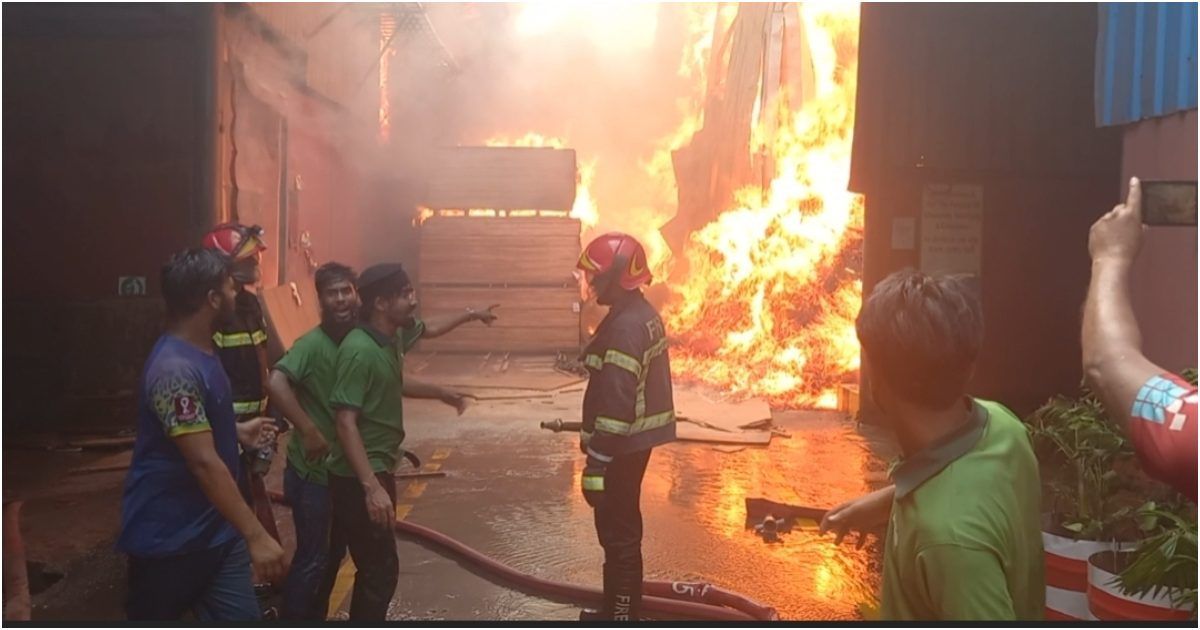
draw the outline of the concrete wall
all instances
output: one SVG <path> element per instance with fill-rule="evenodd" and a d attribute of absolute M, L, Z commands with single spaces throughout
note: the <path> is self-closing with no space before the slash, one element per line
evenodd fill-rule
<path fill-rule="evenodd" d="M 1148 227 L 1142 251 L 1134 269 L 1133 284 L 1135 309 L 1143 337 L 1144 351 L 1151 360 L 1167 369 L 1175 371 L 1197 365 L 1197 227 Z M 1147 180 L 1197 180 L 1197 110 L 1190 111 L 1164 117 L 1148 119 L 1124 127 L 1122 164 L 1121 199 L 1127 193 L 1127 181 L 1132 175 Z"/>

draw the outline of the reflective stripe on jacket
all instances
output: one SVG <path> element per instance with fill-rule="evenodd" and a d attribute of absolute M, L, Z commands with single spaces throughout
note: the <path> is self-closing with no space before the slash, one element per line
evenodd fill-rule
<path fill-rule="evenodd" d="M 642 451 L 675 439 L 675 421 L 667 341 L 662 320 L 654 309 L 638 291 L 612 307 L 584 352 L 582 361 L 590 373 L 583 404 L 581 441 L 588 450 L 603 457 Z"/>

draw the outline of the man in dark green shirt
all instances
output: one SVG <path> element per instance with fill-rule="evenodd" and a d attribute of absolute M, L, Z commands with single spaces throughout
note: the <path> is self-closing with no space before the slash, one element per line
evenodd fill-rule
<path fill-rule="evenodd" d="M 881 615 L 886 620 L 954 621 L 975 620 L 1041 620 L 1044 610 L 1044 576 L 1040 521 L 1040 486 L 1037 465 L 1024 425 L 1004 405 L 964 395 L 982 342 L 983 324 L 979 300 L 964 278 L 927 276 L 910 270 L 896 273 L 879 284 L 865 302 L 856 324 L 872 395 L 898 440 L 904 457 L 892 472 L 895 485 L 834 508 L 824 519 L 821 529 L 837 531 L 839 542 L 847 530 L 865 532 L 886 525 Z"/>
<path fill-rule="evenodd" d="M 338 347 L 347 334 L 357 325 L 359 300 L 356 275 L 351 268 L 331 261 L 316 270 L 315 281 L 321 312 L 321 324 L 297 339 L 272 372 L 269 384 L 271 398 L 298 430 L 289 443 L 284 480 L 285 497 L 291 507 L 296 537 L 296 550 L 284 591 L 283 618 L 289 620 L 324 621 L 329 603 L 320 596 L 328 562 L 330 529 L 332 518 L 328 484 L 329 452 L 337 437 L 330 400 L 337 378 L 336 365 Z M 432 318 L 428 324 L 408 328 L 409 346 L 417 338 L 440 336 L 470 321 L 480 321 L 489 325 L 496 319 L 491 306 L 485 309 L 468 308 L 459 313 L 445 314 Z"/>
<path fill-rule="evenodd" d="M 364 271 L 359 284 L 362 306 L 359 325 L 347 334 L 338 348 L 335 361 L 336 381 L 329 399 L 335 418 L 337 440 L 332 449 L 328 465 L 330 495 L 333 512 L 329 559 L 320 599 L 327 601 L 342 558 L 347 547 L 356 566 L 350 621 L 383 621 L 398 580 L 398 563 L 393 532 L 395 495 L 393 472 L 399 458 L 404 435 L 402 396 L 440 400 L 462 412 L 467 401 L 464 395 L 432 385 L 403 379 L 403 356 L 426 331 L 426 325 L 413 315 L 417 304 L 414 289 L 401 264 L 379 264 Z"/>
<path fill-rule="evenodd" d="M 358 300 L 356 289 L 357 278 L 352 269 L 335 262 L 323 264 L 316 272 L 315 281 L 321 312 L 321 324 L 297 339 L 275 366 L 268 384 L 272 401 L 298 429 L 289 442 L 284 480 L 285 497 L 291 507 L 296 539 L 296 549 L 285 586 L 282 615 L 285 620 L 324 620 L 326 605 L 317 601 L 321 583 L 325 575 L 331 514 L 327 485 L 326 457 L 331 443 L 335 440 L 334 419 L 328 401 L 335 383 L 335 363 L 338 346 L 344 337 L 356 324 Z"/>

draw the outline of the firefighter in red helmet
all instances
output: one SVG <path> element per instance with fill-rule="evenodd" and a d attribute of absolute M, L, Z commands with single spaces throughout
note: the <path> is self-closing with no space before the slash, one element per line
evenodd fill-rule
<path fill-rule="evenodd" d="M 585 499 L 593 509 L 598 538 L 604 551 L 603 584 L 604 597 L 601 610 L 584 610 L 580 619 L 637 621 L 642 599 L 642 518 L 640 510 L 640 488 L 652 448 L 675 439 L 675 420 L 667 342 L 663 322 L 640 288 L 652 281 L 642 244 L 627 234 L 609 233 L 594 239 L 581 254 L 575 271 L 583 289 L 610 309 L 582 355 L 590 375 L 582 410 L 581 449 L 587 457 L 581 485 Z"/>
<path fill-rule="evenodd" d="M 231 383 L 235 416 L 239 423 L 267 415 L 266 377 L 268 365 L 266 353 L 267 334 L 263 312 L 256 293 L 251 289 L 261 278 L 260 264 L 262 253 L 266 248 L 262 227 L 227 223 L 216 226 L 203 237 L 202 246 L 222 252 L 232 260 L 232 275 L 237 285 L 234 316 L 228 321 L 220 322 L 213 338 L 221 362 Z M 274 443 L 269 443 L 258 449 L 245 449 L 242 456 L 239 486 L 266 530 L 278 541 L 278 534 L 263 480 L 273 455 Z"/>

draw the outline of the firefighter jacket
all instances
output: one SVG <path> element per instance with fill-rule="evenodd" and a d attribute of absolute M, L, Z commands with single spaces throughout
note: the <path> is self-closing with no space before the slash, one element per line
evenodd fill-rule
<path fill-rule="evenodd" d="M 267 400 L 265 384 L 267 336 L 263 313 L 256 294 L 243 290 L 238 290 L 233 321 L 221 323 L 213 338 L 219 358 L 231 382 L 235 414 L 242 419 L 263 415 L 267 412 Z"/>
<path fill-rule="evenodd" d="M 583 403 L 581 445 L 589 454 L 603 461 L 610 461 L 613 456 L 643 451 L 675 439 L 676 431 L 667 341 L 661 317 L 639 292 L 635 292 L 622 302 L 613 306 L 599 327 L 593 340 L 584 350 L 583 361 L 590 375 Z"/>

